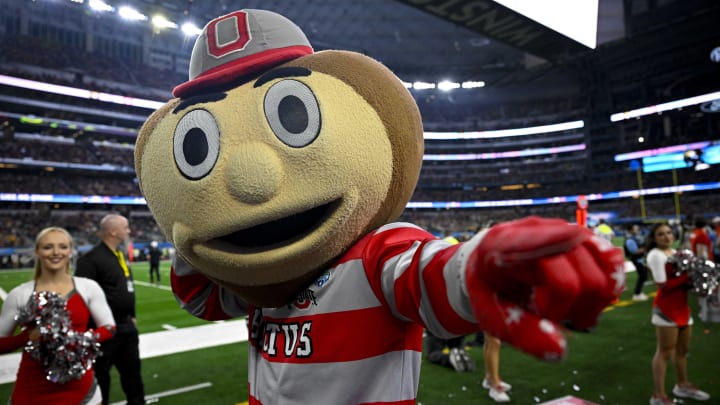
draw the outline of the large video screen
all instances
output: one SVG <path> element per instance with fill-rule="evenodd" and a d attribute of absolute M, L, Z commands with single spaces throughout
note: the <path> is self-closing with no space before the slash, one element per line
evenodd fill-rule
<path fill-rule="evenodd" d="M 677 145 L 654 149 L 650 149 L 615 155 L 614 160 L 617 162 L 626 161 L 630 161 L 630 169 L 636 170 L 642 168 L 642 172 L 654 172 L 677 169 L 692 168 L 696 170 L 700 170 L 707 169 L 711 165 L 720 163 L 720 140 L 714 141 L 706 141 L 687 144 Z"/>

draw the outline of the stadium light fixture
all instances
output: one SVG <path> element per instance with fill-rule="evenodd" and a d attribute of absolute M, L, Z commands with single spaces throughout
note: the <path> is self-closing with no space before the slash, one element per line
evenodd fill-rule
<path fill-rule="evenodd" d="M 405 88 L 419 90 L 434 89 L 436 88 L 442 91 L 447 91 L 460 88 L 465 89 L 481 88 L 485 86 L 485 82 L 481 81 L 468 81 L 460 83 L 448 81 L 442 81 L 438 83 L 422 82 L 418 82 L 410 83 L 412 82 L 401 81 Z"/>
<path fill-rule="evenodd" d="M 447 81 L 442 81 L 437 84 L 437 88 L 440 90 L 445 91 L 449 91 L 451 90 L 460 88 L 460 83 Z"/>
<path fill-rule="evenodd" d="M 477 88 L 481 88 L 485 86 L 485 82 L 483 81 L 466 81 L 461 84 L 461 87 L 465 89 Z"/>
<path fill-rule="evenodd" d="M 174 29 L 178 28 L 178 24 L 168 20 L 168 19 L 161 15 L 157 15 L 152 17 L 151 21 L 154 27 L 161 29 L 166 28 L 170 28 Z"/>
<path fill-rule="evenodd" d="M 199 36 L 202 31 L 202 29 L 201 29 L 194 24 L 189 22 L 185 23 L 181 26 L 181 28 L 182 32 L 187 36 L 192 37 Z"/>
<path fill-rule="evenodd" d="M 88 5 L 92 10 L 97 11 L 106 12 L 110 12 L 114 10 L 114 8 L 108 4 L 101 0 L 89 0 Z"/>
<path fill-rule="evenodd" d="M 144 21 L 148 20 L 148 17 L 133 8 L 127 6 L 123 6 L 118 9 L 118 15 L 124 19 L 132 21 Z"/>
<path fill-rule="evenodd" d="M 419 81 L 413 83 L 413 89 L 417 90 L 421 90 L 432 89 L 436 88 L 436 84 L 434 83 L 420 82 Z"/>

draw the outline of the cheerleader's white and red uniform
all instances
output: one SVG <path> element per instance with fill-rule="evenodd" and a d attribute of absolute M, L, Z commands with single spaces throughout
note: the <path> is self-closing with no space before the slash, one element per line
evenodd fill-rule
<path fill-rule="evenodd" d="M 11 397 L 11 404 L 84 404 L 85 399 L 91 397 L 96 387 L 93 370 L 89 370 L 79 379 L 60 384 L 48 381 L 42 364 L 30 356 L 27 352 L 23 352 L 16 380 Z M 68 296 L 66 306 L 74 330 L 81 333 L 88 330 L 88 324 L 91 317 L 99 327 L 95 331 L 98 341 L 101 342 L 111 338 L 114 332 L 115 322 L 102 290 L 94 280 L 78 277 L 73 277 L 75 288 Z M 28 329 L 17 335 L 12 335 L 18 325 L 14 318 L 27 305 L 35 287 L 35 281 L 30 281 L 16 287 L 10 291 L 0 314 L 0 353 L 7 353 L 23 347 L 28 341 Z"/>
<path fill-rule="evenodd" d="M 676 269 L 667 260 L 667 256 L 662 250 L 655 248 L 647 254 L 647 262 L 656 283 L 660 284 L 653 302 L 652 323 L 657 326 L 678 327 L 688 326 L 693 324 L 693 320 L 688 300 L 689 284 L 689 277 L 686 272 L 676 276 Z M 672 250 L 673 255 L 676 250 Z"/>

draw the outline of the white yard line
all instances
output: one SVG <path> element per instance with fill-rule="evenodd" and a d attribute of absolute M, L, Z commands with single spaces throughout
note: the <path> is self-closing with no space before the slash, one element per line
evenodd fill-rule
<path fill-rule="evenodd" d="M 161 285 L 157 285 L 150 283 L 142 281 L 136 280 L 134 280 L 134 284 L 143 286 L 156 288 L 168 291 L 172 291 L 170 286 Z"/>
<path fill-rule="evenodd" d="M 247 341 L 247 328 L 245 319 L 212 323 L 212 324 L 141 334 L 139 347 L 141 358 L 150 358 L 187 351 Z"/>
<path fill-rule="evenodd" d="M 148 404 L 158 402 L 161 397 L 165 397 L 179 394 L 191 391 L 212 387 L 212 383 L 208 382 L 204 382 L 199 384 L 183 387 L 154 394 L 146 395 L 145 399 Z M 112 403 L 109 405 L 122 405 L 126 404 L 126 401 L 120 401 L 118 402 Z"/>

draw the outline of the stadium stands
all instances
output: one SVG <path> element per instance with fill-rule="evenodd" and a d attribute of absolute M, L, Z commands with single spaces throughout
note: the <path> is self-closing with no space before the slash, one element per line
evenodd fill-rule
<path fill-rule="evenodd" d="M 640 64 L 631 54 L 647 44 L 653 22 L 640 17 L 636 33 L 638 42 L 626 47 L 599 50 L 597 55 L 582 62 L 589 85 L 572 94 L 524 94 L 522 98 L 495 99 L 440 91 L 413 92 L 422 113 L 426 131 L 466 133 L 524 128 L 583 120 L 582 128 L 518 136 L 426 141 L 426 161 L 412 202 L 497 201 L 592 194 L 689 184 L 717 182 L 720 177 L 720 164 L 703 171 L 686 170 L 640 174 L 612 157 L 618 153 L 705 140 L 720 141 L 720 114 L 701 113 L 698 106 L 611 124 L 608 114 L 717 90 L 720 86 L 716 65 L 708 67 L 707 51 L 702 62 L 697 55 L 701 45 L 683 47 L 679 39 L 671 44 L 678 53 L 663 55 L 654 50 L 641 53 L 659 60 Z M 0 121 L 4 129 L 0 147 L 0 193 L 123 196 L 141 197 L 133 171 L 133 138 L 152 109 L 23 88 L 0 83 Z M 73 11 L 54 2 L 31 5 L 37 11 L 26 28 L 21 27 L 17 2 L 8 2 L 5 33 L 0 39 L 0 65 L 5 76 L 161 102 L 171 97 L 169 89 L 186 79 L 184 62 L 178 59 L 174 68 L 158 69 L 143 61 L 142 36 L 109 20 L 103 22 L 110 30 L 102 35 L 96 33 L 97 49 L 88 52 L 83 38 L 78 36 L 79 17 Z M 130 216 L 137 241 L 163 237 L 146 208 L 140 205 L 73 204 L 31 201 L 0 201 L 0 247 L 25 247 L 38 228 L 50 223 L 68 226 L 81 241 L 92 241 L 93 225 L 101 214 L 116 210 Z M 574 219 L 575 203 L 570 203 L 467 209 L 410 208 L 401 217 L 442 233 L 472 231 L 489 222 L 533 214 Z M 717 189 L 683 194 L 677 198 L 671 193 L 648 196 L 643 200 L 645 217 L 677 216 L 679 201 L 682 213 L 719 214 L 710 199 L 718 193 Z M 618 218 L 641 217 L 639 198 L 627 198 L 591 202 L 591 210 L 612 211 Z M 158 57 L 164 39 L 160 37 L 150 53 Z M 189 45 L 176 51 L 189 54 Z M 685 63 L 677 63 L 678 55 L 686 57 Z M 474 154 L 470 159 L 456 156 Z"/>

